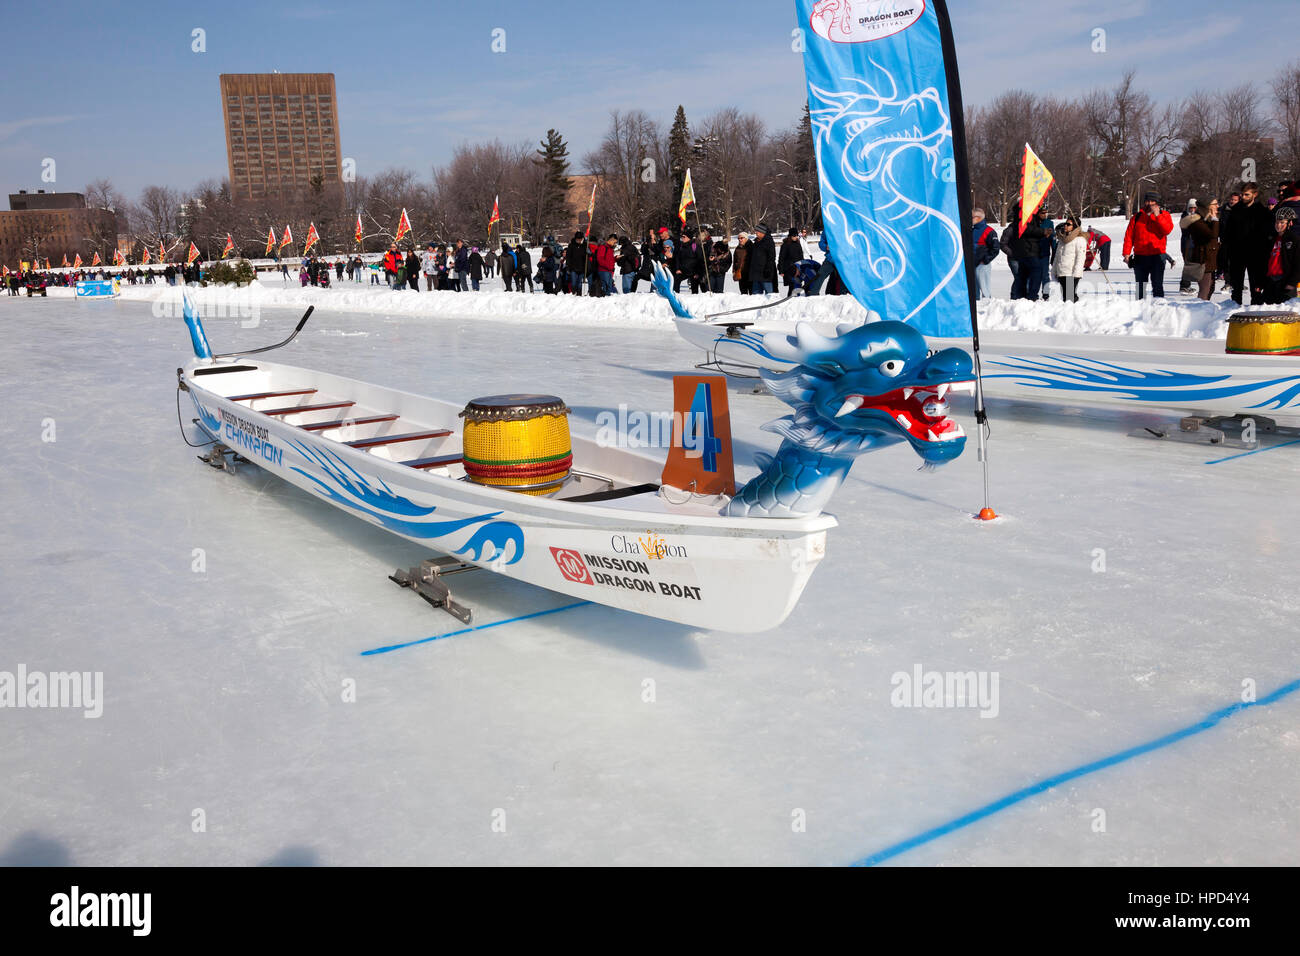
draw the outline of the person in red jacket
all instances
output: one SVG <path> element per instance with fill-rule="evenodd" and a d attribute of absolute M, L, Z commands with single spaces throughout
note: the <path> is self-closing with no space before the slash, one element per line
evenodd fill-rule
<path fill-rule="evenodd" d="M 1281 204 L 1274 214 L 1275 230 L 1274 241 L 1267 255 L 1265 268 L 1264 303 L 1269 304 L 1282 304 L 1297 296 L 1297 285 L 1300 281 L 1300 243 L 1291 231 L 1298 221 L 1295 207 Z"/>
<path fill-rule="evenodd" d="M 594 252 L 595 266 L 598 279 L 601 283 L 606 295 L 617 294 L 613 279 L 613 274 L 616 263 L 615 247 L 618 241 L 617 234 L 611 233 L 607 238 L 606 242 L 595 247 Z"/>
<path fill-rule="evenodd" d="M 1137 299 L 1143 299 L 1145 283 L 1150 280 L 1153 297 L 1164 298 L 1163 282 L 1167 238 L 1173 226 L 1170 214 L 1162 208 L 1159 195 L 1150 191 L 1143 196 L 1142 208 L 1129 222 L 1123 241 L 1123 255 L 1126 263 L 1134 269 L 1137 286 Z"/>

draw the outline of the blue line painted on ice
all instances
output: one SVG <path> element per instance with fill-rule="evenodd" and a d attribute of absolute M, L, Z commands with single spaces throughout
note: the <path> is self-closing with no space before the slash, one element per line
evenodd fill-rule
<path fill-rule="evenodd" d="M 1255 450 L 1227 456 L 1223 458 L 1206 461 L 1205 464 L 1214 464 L 1264 452 L 1300 443 L 1300 439 L 1293 440 L 1284 442 Z"/>
<path fill-rule="evenodd" d="M 1280 687 L 1268 695 L 1255 701 L 1238 703 L 1214 712 L 1198 722 L 1151 741 L 1046 778 L 944 824 L 876 852 L 855 862 L 852 866 L 873 866 L 962 828 L 1068 781 L 1099 771 L 1169 745 L 1212 728 L 1228 717 L 1247 708 L 1272 704 L 1300 690 L 1300 678 Z"/>
<path fill-rule="evenodd" d="M 432 636 L 412 641 L 376 648 L 361 652 L 361 656 L 368 656 L 381 654 L 421 644 L 448 638 L 512 623 L 548 615 L 592 604 L 592 601 L 581 601 L 575 603 L 489 623 L 470 627 L 451 632 Z"/>

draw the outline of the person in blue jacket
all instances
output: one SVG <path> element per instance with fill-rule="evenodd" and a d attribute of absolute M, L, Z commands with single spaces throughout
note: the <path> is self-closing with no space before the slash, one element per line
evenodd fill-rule
<path fill-rule="evenodd" d="M 1000 251 L 1000 241 L 997 233 L 985 220 L 984 210 L 978 207 L 972 210 L 972 254 L 975 265 L 976 291 L 976 298 L 991 298 L 990 284 L 991 276 L 991 264 L 997 257 Z"/>
<path fill-rule="evenodd" d="M 1035 215 L 1038 226 L 1044 231 L 1045 235 L 1039 242 L 1038 273 L 1039 284 L 1042 300 L 1046 301 L 1050 298 L 1051 280 L 1051 262 L 1054 256 L 1056 248 L 1055 225 L 1047 216 L 1045 210 L 1040 207 Z"/>

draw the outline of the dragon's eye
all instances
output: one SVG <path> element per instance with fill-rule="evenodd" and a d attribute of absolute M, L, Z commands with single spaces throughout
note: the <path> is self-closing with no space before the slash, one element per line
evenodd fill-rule
<path fill-rule="evenodd" d="M 904 365 L 904 361 L 897 359 L 892 360 L 887 360 L 878 366 L 878 370 L 883 374 L 889 377 L 896 377 L 903 371 Z"/>

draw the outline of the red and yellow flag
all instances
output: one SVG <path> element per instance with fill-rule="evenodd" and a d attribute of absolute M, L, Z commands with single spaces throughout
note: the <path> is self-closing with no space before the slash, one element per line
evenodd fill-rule
<path fill-rule="evenodd" d="M 354 238 L 355 242 L 359 244 L 363 242 L 363 233 L 361 216 L 359 212 L 358 212 L 355 225 Z"/>
<path fill-rule="evenodd" d="M 119 248 L 115 249 L 112 261 L 114 265 L 121 265 L 125 264 L 125 259 Z"/>
<path fill-rule="evenodd" d="M 83 261 L 79 253 L 76 253 L 72 268 L 79 268 L 83 265 Z"/>
<path fill-rule="evenodd" d="M 268 233 L 268 238 L 265 253 L 268 257 L 270 255 L 275 245 L 275 237 L 273 228 L 269 228 Z"/>
<path fill-rule="evenodd" d="M 313 245 L 319 242 L 319 237 L 314 225 L 314 223 L 309 223 L 309 230 L 305 242 L 303 253 L 305 256 L 309 251 Z"/>
<path fill-rule="evenodd" d="M 594 202 L 596 191 L 596 184 L 593 183 L 592 191 L 587 211 L 587 218 L 588 220 L 585 232 L 585 236 L 589 239 L 592 224 L 592 220 L 594 213 Z"/>
<path fill-rule="evenodd" d="M 200 252 L 192 240 L 189 248 L 186 263 L 191 264 L 200 256 Z"/>
<path fill-rule="evenodd" d="M 1026 142 L 1022 170 L 1022 176 L 1020 196 L 1020 217 L 1018 234 L 1022 234 L 1025 228 L 1044 201 L 1054 182 L 1054 178 L 1030 146 Z"/>
<path fill-rule="evenodd" d="M 69 262 L 65 252 L 62 261 L 62 267 L 65 268 L 69 267 Z"/>
<path fill-rule="evenodd" d="M 151 261 L 150 252 L 146 244 L 143 249 L 143 253 L 141 259 L 141 264 L 147 264 Z"/>
<path fill-rule="evenodd" d="M 49 258 L 47 257 L 45 261 L 45 267 L 47 270 L 51 268 L 51 266 Z"/>
<path fill-rule="evenodd" d="M 90 266 L 97 266 L 101 264 L 101 260 L 99 254 L 96 250 L 93 254 L 92 260 Z"/>
<path fill-rule="evenodd" d="M 223 249 L 222 255 L 222 259 L 226 258 L 231 253 L 235 250 L 235 246 L 232 235 L 228 233 L 226 243 Z"/>
<path fill-rule="evenodd" d="M 688 206 L 695 203 L 696 199 L 693 188 L 690 170 L 688 167 L 685 175 L 682 193 L 678 213 L 679 217 L 684 227 L 686 220 L 686 210 Z"/>
<path fill-rule="evenodd" d="M 159 254 L 158 258 L 160 263 L 166 261 L 167 255 L 165 246 L 163 240 L 160 239 Z"/>
<path fill-rule="evenodd" d="M 499 197 L 494 197 L 494 203 L 488 225 L 490 233 L 492 226 L 500 222 L 499 203 Z"/>
<path fill-rule="evenodd" d="M 412 229 L 406 209 L 402 208 L 401 214 L 394 242 L 399 242 L 406 235 L 412 231 Z"/>
<path fill-rule="evenodd" d="M 283 249 L 285 245 L 290 245 L 293 241 L 291 230 L 289 225 L 287 224 L 280 242 L 280 249 Z"/>

